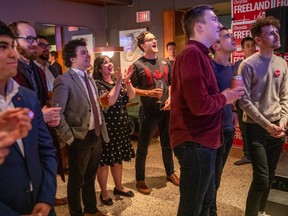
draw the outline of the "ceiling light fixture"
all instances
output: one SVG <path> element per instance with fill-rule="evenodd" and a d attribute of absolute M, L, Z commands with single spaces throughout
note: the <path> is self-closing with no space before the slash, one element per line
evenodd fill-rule
<path fill-rule="evenodd" d="M 94 48 L 94 52 L 99 53 L 103 54 L 101 55 L 106 55 L 110 57 L 111 58 L 114 54 L 114 52 L 120 52 L 124 50 L 124 48 L 123 47 L 115 46 L 109 46 L 108 39 L 108 35 L 107 18 L 107 5 L 106 0 L 105 0 L 104 11 L 105 22 L 106 38 L 106 46 L 100 47 L 96 47 Z"/>

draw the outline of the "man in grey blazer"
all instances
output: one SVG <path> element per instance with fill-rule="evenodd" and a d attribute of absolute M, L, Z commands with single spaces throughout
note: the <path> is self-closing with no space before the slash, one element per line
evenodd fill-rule
<path fill-rule="evenodd" d="M 96 208 L 95 178 L 98 166 L 100 161 L 102 148 L 102 138 L 105 142 L 109 141 L 104 119 L 100 106 L 98 102 L 97 88 L 94 81 L 89 75 L 86 70 L 90 65 L 90 56 L 86 47 L 86 43 L 84 39 L 77 39 L 68 42 L 64 47 L 63 52 L 63 59 L 66 67 L 70 68 L 68 72 L 58 77 L 54 82 L 52 101 L 52 105 L 59 104 L 62 109 L 60 114 L 61 118 L 61 122 L 57 129 L 57 133 L 64 143 L 68 146 L 69 160 L 69 174 L 67 190 L 69 210 L 71 216 L 86 216 L 99 216 L 104 215 Z M 82 199 L 84 208 L 83 212 L 81 205 L 81 188 L 82 190 Z"/>

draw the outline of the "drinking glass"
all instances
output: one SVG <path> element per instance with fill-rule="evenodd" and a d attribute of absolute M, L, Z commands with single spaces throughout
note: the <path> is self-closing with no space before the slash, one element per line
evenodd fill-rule
<path fill-rule="evenodd" d="M 100 90 L 99 97 L 99 102 L 103 110 L 107 110 L 109 107 L 109 91 L 107 90 Z"/>
<path fill-rule="evenodd" d="M 164 85 L 162 80 L 158 80 L 158 82 L 156 82 L 156 88 L 161 89 L 162 93 L 160 98 L 159 96 L 158 99 L 156 102 L 156 103 L 160 103 L 161 104 L 162 103 L 161 99 L 163 95 L 163 93 Z"/>

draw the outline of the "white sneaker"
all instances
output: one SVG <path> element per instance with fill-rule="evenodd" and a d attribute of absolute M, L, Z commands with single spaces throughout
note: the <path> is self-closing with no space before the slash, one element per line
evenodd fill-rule
<path fill-rule="evenodd" d="M 258 216 L 272 216 L 265 213 L 267 212 L 258 212 Z"/>

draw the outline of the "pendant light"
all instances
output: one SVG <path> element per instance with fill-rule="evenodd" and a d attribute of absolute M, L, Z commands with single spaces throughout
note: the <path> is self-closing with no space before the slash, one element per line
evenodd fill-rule
<path fill-rule="evenodd" d="M 114 54 L 114 52 L 120 52 L 124 50 L 124 48 L 123 47 L 115 46 L 109 46 L 108 39 L 108 35 L 107 18 L 107 5 L 106 0 L 105 1 L 104 10 L 105 24 L 106 42 L 106 46 L 100 47 L 95 47 L 94 50 L 95 53 L 101 53 L 102 55 L 106 55 L 110 57 L 111 58 Z"/>

